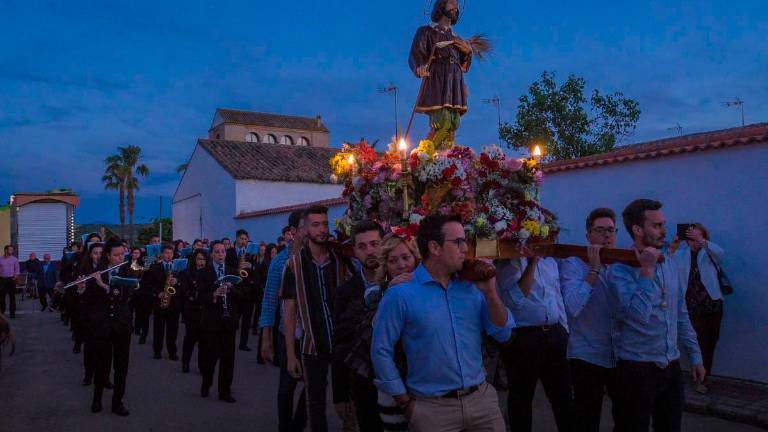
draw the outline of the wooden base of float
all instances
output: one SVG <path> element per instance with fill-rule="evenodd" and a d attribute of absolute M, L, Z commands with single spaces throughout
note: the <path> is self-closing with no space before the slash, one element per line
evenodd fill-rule
<path fill-rule="evenodd" d="M 495 240 L 484 238 L 479 238 L 469 242 L 469 249 L 468 256 L 476 258 L 503 259 L 521 258 L 523 255 L 519 252 L 518 244 L 511 240 Z M 588 251 L 586 246 L 567 244 L 561 244 L 546 242 L 527 243 L 527 247 L 535 256 L 560 258 L 577 257 L 588 260 Z M 627 249 L 605 248 L 600 251 L 601 263 L 607 264 L 621 263 L 637 267 L 640 265 L 633 250 Z"/>

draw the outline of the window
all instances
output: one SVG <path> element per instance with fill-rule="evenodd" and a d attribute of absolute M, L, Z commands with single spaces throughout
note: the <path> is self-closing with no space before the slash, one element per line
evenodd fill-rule
<path fill-rule="evenodd" d="M 245 141 L 251 143 L 257 143 L 259 142 L 259 138 L 257 134 L 253 132 L 250 132 L 246 134 Z"/>
<path fill-rule="evenodd" d="M 300 137 L 298 145 L 301 146 L 310 146 L 310 144 L 309 139 L 305 137 Z"/>
<path fill-rule="evenodd" d="M 293 145 L 294 143 L 293 139 L 289 136 L 285 135 L 283 135 L 280 140 L 280 144 L 285 145 Z"/>
<path fill-rule="evenodd" d="M 264 142 L 268 144 L 274 144 L 277 142 L 276 139 L 275 135 L 271 134 L 266 134 L 264 137 Z"/>

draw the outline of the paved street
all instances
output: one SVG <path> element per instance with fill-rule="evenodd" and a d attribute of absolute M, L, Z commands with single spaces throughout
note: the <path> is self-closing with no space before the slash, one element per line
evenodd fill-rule
<path fill-rule="evenodd" d="M 193 373 L 182 375 L 180 362 L 152 359 L 151 340 L 144 346 L 133 340 L 125 401 L 132 414 L 124 419 L 109 413 L 110 391 L 105 391 L 104 412 L 94 415 L 89 412 L 92 387 L 82 387 L 82 355 L 73 355 L 69 330 L 60 324 L 57 313 L 38 312 L 39 303 L 28 300 L 20 303 L 17 319 L 13 321 L 19 341 L 16 354 L 10 358 L 4 353 L 0 375 L 0 431 L 24 432 L 29 431 L 181 431 L 277 431 L 277 419 L 275 398 L 278 376 L 275 367 L 256 364 L 256 352 L 237 352 L 233 393 L 238 403 L 230 404 L 218 401 L 214 385 L 211 398 L 203 399 L 199 396 L 200 377 L 193 362 Z M 760 431 L 753 427 L 728 422 L 715 418 L 685 413 L 684 430 L 700 432 L 732 431 L 737 432 Z M 534 423 L 536 431 L 554 431 L 548 405 L 540 388 L 537 394 Z M 330 408 L 328 414 L 332 430 L 339 430 L 339 424 Z M 610 431 L 609 420 L 605 419 L 604 431 Z M 183 327 L 180 331 L 179 346 L 183 335 Z"/>

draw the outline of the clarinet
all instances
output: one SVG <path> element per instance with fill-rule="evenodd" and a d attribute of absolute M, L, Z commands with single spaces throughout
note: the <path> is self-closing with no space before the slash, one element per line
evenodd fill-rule
<path fill-rule="evenodd" d="M 222 317 L 225 318 L 229 318 L 230 316 L 227 299 L 227 293 L 228 289 L 227 285 L 224 285 L 227 283 L 221 285 L 225 287 L 225 291 L 223 296 L 222 297 L 222 304 L 223 312 Z"/>

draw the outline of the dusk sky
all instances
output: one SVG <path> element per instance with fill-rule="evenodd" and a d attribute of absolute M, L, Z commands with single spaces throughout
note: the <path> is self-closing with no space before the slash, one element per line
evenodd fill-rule
<path fill-rule="evenodd" d="M 156 216 L 160 195 L 170 199 L 180 178 L 174 169 L 189 158 L 197 138 L 206 136 L 216 107 L 310 116 L 320 114 L 331 133 L 331 146 L 361 138 L 388 140 L 394 131 L 393 100 L 376 89 L 391 83 L 399 86 L 399 122 L 406 123 L 420 83 L 407 68 L 407 54 L 415 28 L 427 22 L 426 1 L 157 1 L 149 2 L 0 0 L 0 203 L 17 191 L 40 191 L 69 186 L 82 196 L 75 222 L 117 222 L 117 193 L 103 191 L 103 159 L 121 145 L 141 145 L 152 174 L 139 191 L 136 221 Z M 678 122 L 686 134 L 741 125 L 740 112 L 722 105 L 737 96 L 744 100 L 747 124 L 768 120 L 768 1 L 563 1 L 535 2 L 468 0 L 455 32 L 463 36 L 484 32 L 495 44 L 495 52 L 486 62 L 475 62 L 466 78 L 470 91 L 470 111 L 464 116 L 457 142 L 475 147 L 497 142 L 495 108 L 481 103 L 481 99 L 500 95 L 503 120 L 514 121 L 518 99 L 543 70 L 555 71 L 561 80 L 571 73 L 586 78 L 588 90 L 619 91 L 639 101 L 642 112 L 637 130 L 624 144 L 672 136 Z M 422 136 L 426 128 L 425 116 L 418 116 L 413 136 Z"/>

